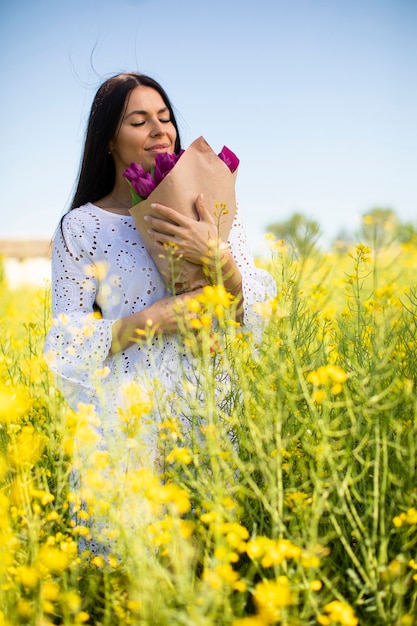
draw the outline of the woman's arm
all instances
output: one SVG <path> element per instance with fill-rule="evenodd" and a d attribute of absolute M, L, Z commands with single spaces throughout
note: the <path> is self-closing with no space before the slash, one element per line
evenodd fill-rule
<path fill-rule="evenodd" d="M 145 331 L 150 330 L 156 334 L 175 334 L 179 329 L 179 320 L 183 319 L 186 310 L 189 317 L 193 315 L 187 308 L 187 302 L 202 290 L 195 290 L 195 291 L 175 296 L 167 296 L 162 298 L 153 304 L 131 315 L 122 318 L 114 322 L 112 328 L 112 341 L 110 351 L 110 355 L 126 349 L 130 345 L 140 340 L 140 331 Z"/>

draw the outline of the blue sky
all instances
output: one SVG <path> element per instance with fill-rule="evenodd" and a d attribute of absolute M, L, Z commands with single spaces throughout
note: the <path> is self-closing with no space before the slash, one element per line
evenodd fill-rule
<path fill-rule="evenodd" d="M 0 167 L 1 203 L 1 237 L 49 237 L 69 203 L 78 169 L 86 121 L 94 93 L 103 79 L 119 71 L 135 70 L 150 74 L 164 85 L 175 107 L 185 147 L 201 134 L 217 152 L 226 143 L 241 159 L 237 183 L 238 200 L 245 217 L 252 248 L 258 249 L 269 223 L 286 220 L 297 210 L 320 222 L 325 241 L 343 230 L 356 231 L 362 214 L 376 206 L 391 207 L 403 221 L 417 222 L 417 0 L 213 0 L 204 2 L 196 0 L 8 0 L 0 10 L 1 146 Z"/>

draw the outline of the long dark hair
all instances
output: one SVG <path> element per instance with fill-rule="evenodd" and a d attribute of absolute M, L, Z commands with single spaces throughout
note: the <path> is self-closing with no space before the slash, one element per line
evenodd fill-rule
<path fill-rule="evenodd" d="M 88 202 L 95 202 L 111 192 L 115 183 L 115 168 L 113 159 L 109 151 L 109 144 L 116 136 L 128 96 L 132 90 L 138 86 L 144 86 L 153 88 L 158 92 L 169 111 L 171 120 L 177 132 L 177 137 L 174 149 L 176 154 L 180 152 L 181 146 L 179 131 L 171 103 L 165 91 L 160 84 L 150 77 L 139 73 L 122 73 L 114 76 L 105 81 L 98 90 L 93 101 L 89 117 L 86 134 L 84 150 L 76 190 L 69 211 Z"/>

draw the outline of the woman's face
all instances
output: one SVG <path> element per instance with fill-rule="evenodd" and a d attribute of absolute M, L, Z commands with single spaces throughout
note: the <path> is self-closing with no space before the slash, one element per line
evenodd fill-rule
<path fill-rule="evenodd" d="M 174 153 L 175 143 L 177 135 L 176 130 L 170 118 L 170 114 L 160 94 L 151 87 L 139 86 L 132 90 L 128 97 L 126 109 L 121 120 L 119 131 L 109 146 L 116 166 L 116 171 L 121 172 L 130 166 L 132 162 L 139 163 L 148 172 L 155 163 L 156 154 L 165 152 Z"/>

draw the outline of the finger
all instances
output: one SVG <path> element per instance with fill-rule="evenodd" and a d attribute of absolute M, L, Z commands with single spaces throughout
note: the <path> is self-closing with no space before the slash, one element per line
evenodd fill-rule
<path fill-rule="evenodd" d="M 197 197 L 195 201 L 195 206 L 198 217 L 200 221 L 205 221 L 207 216 L 207 212 L 205 207 L 203 194 L 202 193 L 197 196 Z"/>
<path fill-rule="evenodd" d="M 148 232 L 153 231 L 159 233 L 164 233 L 174 237 L 177 233 L 179 228 L 182 228 L 178 224 L 164 219 L 151 216 L 144 216 L 144 219 L 149 227 Z"/>
<path fill-rule="evenodd" d="M 209 211 L 204 202 L 204 196 L 201 192 L 197 197 L 195 201 L 195 206 L 200 222 L 209 222 L 210 224 L 214 224 L 213 214 Z"/>
<path fill-rule="evenodd" d="M 189 222 L 189 218 L 172 208 L 167 206 L 156 203 L 152 203 L 150 206 L 154 211 L 160 215 L 163 220 L 169 221 L 178 225 L 185 225 Z M 147 221 L 154 216 L 147 216 L 143 217 Z"/>

